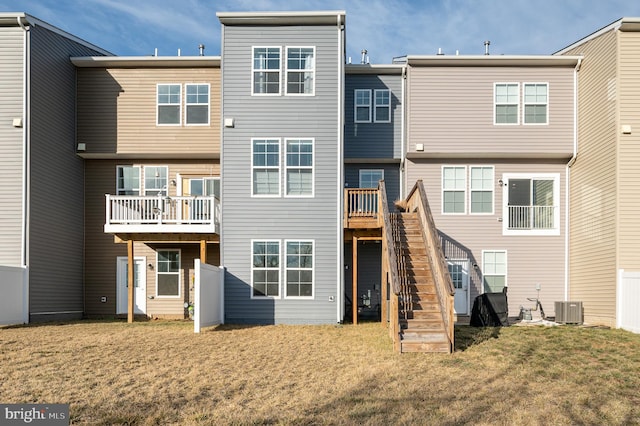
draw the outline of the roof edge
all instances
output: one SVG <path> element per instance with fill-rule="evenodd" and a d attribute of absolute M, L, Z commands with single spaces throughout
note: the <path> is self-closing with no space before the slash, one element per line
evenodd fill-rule
<path fill-rule="evenodd" d="M 155 67 L 219 67 L 221 62 L 221 56 L 117 56 L 108 57 L 106 56 L 91 56 L 89 57 L 71 57 L 70 60 L 76 67 L 85 68 L 100 68 L 104 67 L 121 68 L 133 67 L 142 68 L 146 67 L 150 68 Z"/>
<path fill-rule="evenodd" d="M 623 17 L 615 21 L 586 36 L 571 44 L 553 53 L 553 55 L 563 55 L 567 52 L 576 48 L 604 34 L 613 30 L 628 31 L 640 31 L 640 17 Z"/>
<path fill-rule="evenodd" d="M 581 58 L 581 56 L 526 55 L 458 55 L 453 56 L 441 55 L 408 55 L 406 58 L 409 65 L 450 66 L 521 66 L 576 66 Z"/>
<path fill-rule="evenodd" d="M 262 12 L 217 12 L 216 15 L 223 25 L 253 25 L 257 24 L 266 25 L 284 25 L 307 24 L 323 24 L 328 25 L 339 24 L 344 25 L 346 18 L 346 10 L 336 10 L 334 11 L 284 11 Z"/>

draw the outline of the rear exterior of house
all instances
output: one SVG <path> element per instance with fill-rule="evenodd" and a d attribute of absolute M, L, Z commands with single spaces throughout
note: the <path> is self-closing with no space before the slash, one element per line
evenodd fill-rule
<path fill-rule="evenodd" d="M 197 57 L 71 58 L 77 68 L 78 106 L 77 148 L 84 161 L 85 263 L 85 307 L 87 316 L 108 316 L 128 314 L 128 264 L 133 256 L 135 288 L 135 314 L 149 317 L 185 318 L 193 301 L 194 259 L 199 258 L 208 263 L 219 265 L 220 178 L 220 57 Z"/>
<path fill-rule="evenodd" d="M 455 288 L 455 310 L 458 317 L 469 315 L 475 296 L 487 292 L 499 292 L 508 287 L 509 316 L 519 316 L 521 306 L 532 307 L 528 299 L 539 295 L 547 315 L 553 315 L 554 302 L 566 299 L 566 214 L 567 164 L 573 156 L 575 135 L 575 68 L 578 58 L 485 56 L 481 57 L 408 56 L 406 186 L 410 187 L 417 180 L 423 181 Z"/>
<path fill-rule="evenodd" d="M 0 107 L 0 171 L 3 183 L 0 188 L 0 266 L 28 270 L 28 274 L 10 285 L 23 287 L 26 296 L 25 321 L 42 321 L 79 318 L 83 315 L 83 233 L 81 225 L 84 219 L 82 208 L 83 198 L 83 163 L 75 154 L 75 70 L 68 56 L 103 55 L 107 52 L 31 16 L 21 13 L 1 13 L 0 18 L 0 65 L 2 76 L 0 83 L 3 98 Z"/>
<path fill-rule="evenodd" d="M 342 128 L 344 65 L 344 12 L 276 12 L 272 13 L 218 13 L 222 28 L 222 121 L 222 214 L 224 218 L 221 231 L 222 263 L 226 267 L 225 288 L 225 321 L 233 323 L 334 323 L 342 319 L 342 238 L 343 132 Z"/>
<path fill-rule="evenodd" d="M 640 302 L 640 222 L 638 211 L 640 180 L 638 165 L 640 161 L 639 139 L 640 119 L 637 106 L 640 95 L 638 75 L 640 36 L 640 18 L 623 18 L 558 52 L 559 55 L 584 55 L 578 74 L 578 155 L 571 169 L 570 203 L 572 207 L 570 217 L 570 246 L 569 267 L 570 278 L 569 299 L 583 301 L 585 322 L 620 327 L 640 333 L 640 318 L 637 307 Z"/>

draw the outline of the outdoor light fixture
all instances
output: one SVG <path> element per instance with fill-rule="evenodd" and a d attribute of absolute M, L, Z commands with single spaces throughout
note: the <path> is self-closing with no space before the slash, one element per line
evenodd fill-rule
<path fill-rule="evenodd" d="M 154 269 L 154 265 L 151 263 L 150 262 L 147 266 L 149 270 L 153 270 Z"/>

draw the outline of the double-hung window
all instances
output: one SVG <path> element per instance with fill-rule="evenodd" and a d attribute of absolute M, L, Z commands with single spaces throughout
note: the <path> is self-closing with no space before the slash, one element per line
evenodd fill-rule
<path fill-rule="evenodd" d="M 384 169 L 359 169 L 359 188 L 378 188 L 379 181 L 384 179 Z"/>
<path fill-rule="evenodd" d="M 469 187 L 470 193 L 470 214 L 492 214 L 494 210 L 493 206 L 494 180 L 494 166 L 470 166 L 470 183 Z"/>
<path fill-rule="evenodd" d="M 266 95 L 280 95 L 281 51 L 281 47 L 253 47 L 252 52 L 252 93 L 255 95 L 261 94 Z"/>
<path fill-rule="evenodd" d="M 186 125 L 209 125 L 209 110 L 210 86 L 207 82 L 202 84 L 185 84 L 186 98 L 186 104 L 185 102 L 186 114 L 185 121 Z"/>
<path fill-rule="evenodd" d="M 286 251 L 286 297 L 313 297 L 313 263 L 314 245 L 313 241 L 285 241 Z"/>
<path fill-rule="evenodd" d="M 387 123 L 391 121 L 390 118 L 391 105 L 390 98 L 390 91 L 387 89 L 375 89 L 374 92 L 374 122 Z"/>
<path fill-rule="evenodd" d="M 157 250 L 156 287 L 156 295 L 159 297 L 180 297 L 180 250 Z"/>
<path fill-rule="evenodd" d="M 263 196 L 280 196 L 280 139 L 252 139 L 252 195 Z"/>
<path fill-rule="evenodd" d="M 132 195 L 136 196 L 140 194 L 140 166 L 122 165 L 117 167 L 116 173 L 117 171 L 116 195 Z"/>
<path fill-rule="evenodd" d="M 485 293 L 497 293 L 502 292 L 507 285 L 507 252 L 504 250 L 486 250 L 482 252 L 483 260 L 483 288 Z"/>
<path fill-rule="evenodd" d="M 315 47 L 287 47 L 286 76 L 286 95 L 314 95 L 315 68 Z"/>
<path fill-rule="evenodd" d="M 157 125 L 181 125 L 181 84 L 157 84 Z"/>
<path fill-rule="evenodd" d="M 354 123 L 364 123 L 371 122 L 371 89 L 355 89 L 354 96 Z"/>
<path fill-rule="evenodd" d="M 447 214 L 464 214 L 466 211 L 466 205 L 465 201 L 466 195 L 466 166 L 443 166 L 442 171 L 442 213 Z"/>
<path fill-rule="evenodd" d="M 523 120 L 524 124 L 548 124 L 548 87 L 547 83 L 524 83 L 524 115 Z"/>
<path fill-rule="evenodd" d="M 519 98 L 519 83 L 496 83 L 494 89 L 494 124 L 518 124 Z"/>
<path fill-rule="evenodd" d="M 313 196 L 314 191 L 313 154 L 313 148 L 314 144 L 312 139 L 285 139 L 286 149 L 286 176 L 285 174 L 286 187 L 285 196 Z"/>
<path fill-rule="evenodd" d="M 166 196 L 167 194 L 168 170 L 168 166 L 144 166 L 144 196 L 152 196 L 160 194 Z"/>
<path fill-rule="evenodd" d="M 257 241 L 255 240 L 251 242 L 252 246 L 252 298 L 258 297 L 271 297 L 278 298 L 280 295 L 280 241 L 276 240 L 268 241 Z"/>
<path fill-rule="evenodd" d="M 503 178 L 507 185 L 505 191 L 505 197 L 506 202 L 504 215 L 507 220 L 503 220 L 505 234 L 558 235 L 560 218 L 559 205 L 559 174 L 540 174 L 536 175 L 516 174 L 506 174 Z"/>

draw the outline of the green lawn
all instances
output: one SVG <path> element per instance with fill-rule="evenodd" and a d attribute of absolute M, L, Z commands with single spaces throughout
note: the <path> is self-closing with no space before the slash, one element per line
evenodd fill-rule
<path fill-rule="evenodd" d="M 70 403 L 72 424 L 186 425 L 249 424 L 508 424 L 547 425 L 570 424 L 640 424 L 640 335 L 614 330 L 566 326 L 554 327 L 511 327 L 495 329 L 457 328 L 455 354 L 395 354 L 386 331 L 378 324 L 335 326 L 275 326 L 253 327 L 222 326 L 194 334 L 191 321 L 155 321 L 134 323 L 86 321 L 0 329 L 0 403 Z"/>

